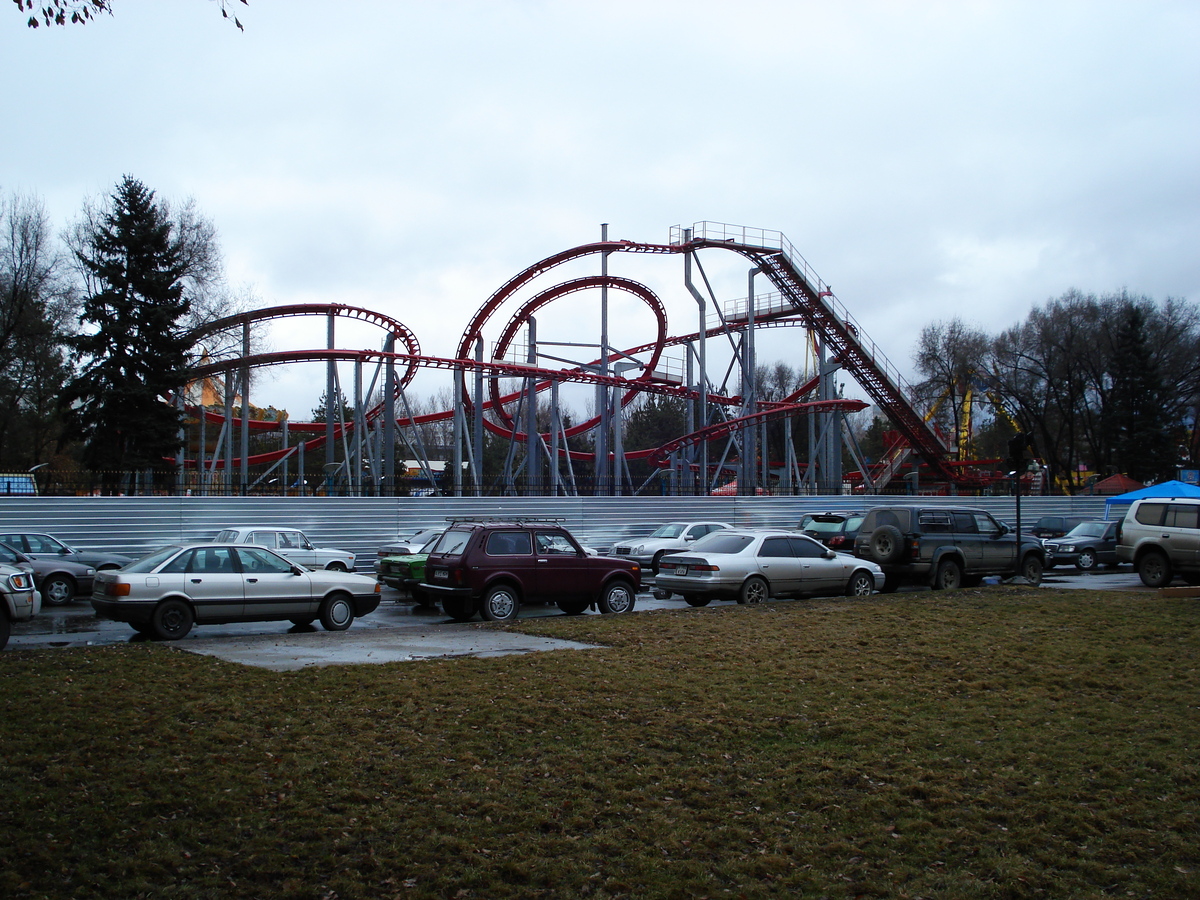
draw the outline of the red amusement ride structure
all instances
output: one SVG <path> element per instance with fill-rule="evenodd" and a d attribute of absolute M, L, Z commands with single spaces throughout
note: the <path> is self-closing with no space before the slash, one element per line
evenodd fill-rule
<path fill-rule="evenodd" d="M 415 460 L 425 490 L 458 495 L 491 492 L 563 495 L 636 493 L 656 480 L 656 492 L 708 493 L 725 486 L 726 492 L 840 493 L 848 482 L 867 492 L 879 492 L 912 460 L 941 483 L 976 487 L 981 475 L 953 458 L 955 450 L 914 406 L 908 386 L 839 300 L 780 232 L 702 222 L 672 229 L 665 245 L 608 239 L 604 225 L 600 241 L 573 247 L 534 263 L 500 286 L 471 317 L 451 358 L 424 355 L 415 334 L 400 321 L 375 311 L 338 304 L 291 305 L 246 312 L 213 322 L 194 334 L 199 346 L 240 344 L 240 350 L 200 364 L 186 396 L 198 453 L 177 459 L 181 483 L 202 491 L 253 492 L 275 485 L 297 492 L 324 490 L 355 494 L 391 494 L 408 490 L 411 482 L 396 472 L 397 458 Z M 297 363 L 326 364 L 326 422 L 302 423 L 249 417 L 252 371 Z M 817 375 L 782 401 L 759 401 L 755 375 L 755 333 L 780 326 L 804 328 L 817 360 Z M 618 253 L 682 258 L 685 295 L 695 303 L 696 324 L 674 334 L 664 302 L 645 284 L 608 272 L 610 258 Z M 622 445 L 622 409 L 646 392 L 681 398 L 687 409 L 688 430 L 659 447 L 626 452 Z M 901 436 L 885 459 L 867 465 L 844 424 L 844 414 L 868 407 L 866 401 L 843 398 L 832 376 L 840 370 L 850 375 Z M 325 348 L 254 353 L 251 338 L 255 329 L 274 319 L 324 317 L 328 336 Z M 599 297 L 599 339 L 590 343 L 538 340 L 538 317 L 555 303 L 580 308 Z M 707 253 L 736 254 L 747 262 L 747 297 L 724 308 L 714 295 L 701 259 Z M 447 369 L 455 379 L 451 409 L 414 415 L 406 390 L 420 369 Z M 613 347 L 610 335 L 610 299 L 639 304 L 655 333 L 636 347 Z M 379 329 L 382 349 L 347 349 L 336 346 L 336 322 L 350 319 Z M 561 412 L 560 391 L 576 384 L 594 391 L 596 413 L 570 425 Z M 486 485 L 481 477 L 485 430 L 507 442 L 504 472 Z M 771 461 L 763 451 L 766 422 L 778 420 L 787 427 L 786 459 Z M 442 421 L 452 429 L 452 439 L 433 460 L 419 426 Z M 731 357 L 720 384 L 712 379 L 709 343 L 718 338 Z M 790 431 L 796 420 L 808 425 L 808 461 L 797 461 Z M 321 484 L 305 483 L 305 455 L 324 451 Z M 628 460 L 647 459 L 657 474 L 638 485 L 628 476 Z M 599 261 L 599 272 L 540 285 L 590 259 Z M 339 366 L 353 365 L 353 389 L 343 392 Z M 200 385 L 215 385 L 216 403 L 198 399 Z M 594 473 L 585 482 L 573 470 L 585 458 Z M 568 330 L 575 339 L 585 329 L 574 315 Z M 268 435 L 279 435 L 277 448 L 260 449 Z M 756 279 L 765 279 L 771 290 L 755 295 Z M 582 360 L 552 356 L 584 349 Z M 843 456 L 853 459 L 856 470 L 843 474 Z"/>

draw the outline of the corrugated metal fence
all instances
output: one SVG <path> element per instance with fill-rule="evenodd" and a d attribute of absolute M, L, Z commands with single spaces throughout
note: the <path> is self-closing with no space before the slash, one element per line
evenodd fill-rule
<path fill-rule="evenodd" d="M 156 497 L 11 497 L 0 498 L 0 532 L 23 530 L 48 532 L 72 545 L 138 555 L 167 543 L 210 539 L 222 528 L 243 525 L 274 525 L 301 528 L 314 543 L 356 552 L 361 568 L 369 568 L 379 544 L 405 531 L 444 522 L 447 517 L 557 517 L 585 544 L 605 549 L 619 538 L 644 535 L 662 523 L 675 520 L 710 519 L 741 526 L 794 526 L 805 512 L 864 509 L 875 505 L 915 502 L 985 508 L 1002 521 L 1012 521 L 1015 515 L 1014 497 L 810 497 L 527 497 L 498 498 Z M 1105 516 L 1105 497 L 1022 497 L 1021 506 L 1023 524 L 1043 515 Z"/>

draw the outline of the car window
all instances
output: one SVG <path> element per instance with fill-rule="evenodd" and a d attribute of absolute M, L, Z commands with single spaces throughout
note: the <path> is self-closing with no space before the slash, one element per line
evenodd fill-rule
<path fill-rule="evenodd" d="M 824 545 L 818 543 L 818 542 L 800 537 L 790 538 L 792 546 L 793 553 L 796 557 L 805 558 L 816 558 L 823 557 L 827 549 Z"/>
<path fill-rule="evenodd" d="M 510 555 L 532 555 L 532 542 L 530 533 L 525 531 L 494 531 L 488 537 L 484 552 L 491 556 Z"/>
<path fill-rule="evenodd" d="M 180 552 L 181 548 L 175 544 L 159 549 L 134 561 L 123 568 L 124 573 L 147 573 L 155 570 L 167 560 Z"/>
<path fill-rule="evenodd" d="M 919 513 L 919 522 L 922 533 L 950 533 L 952 529 L 952 521 L 949 513 L 939 510 L 924 510 Z"/>
<path fill-rule="evenodd" d="M 807 524 L 802 525 L 804 530 L 821 534 L 832 534 L 840 532 L 842 528 L 842 520 L 838 518 L 822 516 L 823 517 L 808 517 Z"/>
<path fill-rule="evenodd" d="M 234 572 L 234 566 L 230 549 L 225 547 L 207 548 L 194 552 L 189 571 L 209 574 L 230 573 Z"/>
<path fill-rule="evenodd" d="M 443 534 L 436 545 L 433 552 L 437 554 L 452 555 L 461 555 L 473 532 L 469 530 L 450 529 Z"/>
<path fill-rule="evenodd" d="M 239 542 L 239 538 L 237 530 L 233 529 L 227 529 L 219 532 L 214 539 L 215 542 L 220 543 L 235 543 Z"/>
<path fill-rule="evenodd" d="M 977 529 L 980 534 L 991 536 L 998 534 L 1001 530 L 1001 526 L 996 520 L 986 513 L 975 513 L 975 518 Z"/>
<path fill-rule="evenodd" d="M 1143 503 L 1138 508 L 1135 515 L 1136 522 L 1146 525 L 1158 525 L 1162 523 L 1164 514 L 1166 509 L 1166 504 L 1162 503 Z"/>
<path fill-rule="evenodd" d="M 274 554 L 259 548 L 238 548 L 236 552 L 244 572 L 288 573 L 293 571 L 292 563 Z"/>
<path fill-rule="evenodd" d="M 272 531 L 258 531 L 250 533 L 248 542 L 274 549 L 277 545 L 277 539 L 276 532 Z"/>
<path fill-rule="evenodd" d="M 975 517 L 972 513 L 959 511 L 953 513 L 954 531 L 961 533 L 973 534 L 978 533 L 979 529 Z"/>
<path fill-rule="evenodd" d="M 769 537 L 764 539 L 757 555 L 761 558 L 788 557 L 794 556 L 791 544 L 787 537 Z"/>
<path fill-rule="evenodd" d="M 577 555 L 576 549 L 563 534 L 556 532 L 539 532 L 535 535 L 539 554 Z"/>
<path fill-rule="evenodd" d="M 165 564 L 159 571 L 163 574 L 180 574 L 188 571 L 195 551 L 187 551 L 180 554 Z"/>
<path fill-rule="evenodd" d="M 722 554 L 730 554 L 737 553 L 749 546 L 754 540 L 753 536 L 744 534 L 728 533 L 724 528 L 703 538 L 703 547 L 698 541 L 687 553 Z"/>
<path fill-rule="evenodd" d="M 650 534 L 648 538 L 677 538 L 682 534 L 686 526 L 681 523 L 670 523 L 660 527 Z"/>
<path fill-rule="evenodd" d="M 14 565 L 21 561 L 21 557 L 17 551 L 6 544 L 0 543 L 0 561 L 12 565 Z"/>
<path fill-rule="evenodd" d="M 1168 508 L 1163 524 L 1172 527 L 1196 529 L 1200 526 L 1200 506 L 1179 504 L 1171 504 Z"/>
<path fill-rule="evenodd" d="M 844 530 L 847 532 L 855 532 L 860 528 L 864 520 L 864 516 L 851 516 L 845 521 Z"/>

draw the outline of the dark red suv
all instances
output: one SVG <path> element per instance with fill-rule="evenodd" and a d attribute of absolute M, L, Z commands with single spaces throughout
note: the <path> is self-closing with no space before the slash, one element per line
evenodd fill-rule
<path fill-rule="evenodd" d="M 603 614 L 632 612 L 641 583 L 640 565 L 629 560 L 588 555 L 565 528 L 553 520 L 519 520 L 515 521 L 456 521 L 448 528 L 427 558 L 422 588 L 430 600 L 440 601 L 445 614 L 459 621 L 468 621 L 479 611 L 487 621 L 512 621 L 525 601 L 555 602 L 564 613 L 578 615 L 595 603 Z"/>

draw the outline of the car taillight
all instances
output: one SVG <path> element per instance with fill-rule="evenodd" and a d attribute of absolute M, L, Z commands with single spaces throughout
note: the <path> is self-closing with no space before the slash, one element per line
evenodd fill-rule
<path fill-rule="evenodd" d="M 105 594 L 108 596 L 128 596 L 130 593 L 130 584 L 121 582 L 111 582 L 105 585 Z"/>
<path fill-rule="evenodd" d="M 720 571 L 719 566 L 708 564 L 688 564 L 687 568 L 691 571 L 696 572 L 716 572 Z"/>
<path fill-rule="evenodd" d="M 844 536 L 838 535 L 830 538 L 827 546 L 832 548 L 841 546 L 847 542 Z"/>

